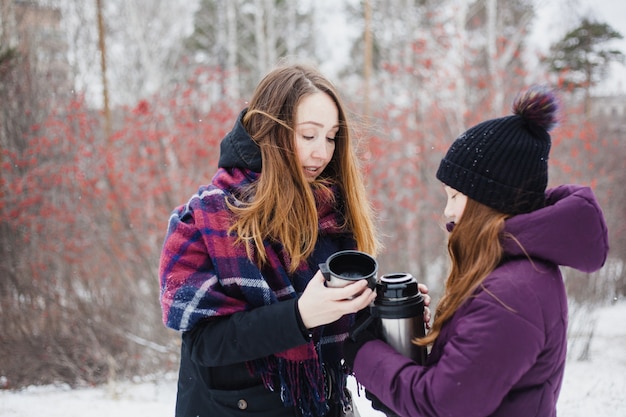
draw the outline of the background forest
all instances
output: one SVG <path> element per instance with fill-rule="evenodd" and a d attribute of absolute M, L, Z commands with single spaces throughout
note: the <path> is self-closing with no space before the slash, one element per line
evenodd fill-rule
<path fill-rule="evenodd" d="M 531 84 L 548 84 L 560 90 L 564 115 L 553 136 L 550 183 L 577 182 L 593 186 L 605 211 L 611 239 L 610 259 L 602 270 L 590 275 L 564 270 L 571 302 L 571 332 L 586 335 L 569 352 L 584 360 L 593 334 L 594 308 L 626 295 L 625 171 L 626 95 L 597 96 L 593 88 L 608 77 L 611 66 L 624 61 L 624 54 L 613 43 L 623 35 L 605 23 L 586 16 L 585 11 L 567 7 L 553 27 L 563 27 L 559 37 L 542 52 L 531 46 L 532 27 L 538 18 L 537 0 L 397 0 L 329 1 L 240 0 L 28 1 L 0 0 L 0 389 L 56 382 L 96 384 L 125 377 L 177 369 L 179 337 L 161 324 L 157 267 L 169 213 L 213 177 L 221 140 L 261 77 L 281 58 L 317 64 L 337 84 L 359 125 L 358 148 L 384 236 L 385 252 L 379 257 L 381 273 L 407 271 L 429 286 L 436 302 L 446 271 L 442 189 L 434 175 L 442 155 L 458 134 L 479 121 L 508 114 L 515 94 Z"/>

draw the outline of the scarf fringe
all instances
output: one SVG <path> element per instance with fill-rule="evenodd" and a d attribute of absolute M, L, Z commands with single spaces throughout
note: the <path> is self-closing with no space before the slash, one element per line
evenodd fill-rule
<path fill-rule="evenodd" d="M 280 390 L 281 399 L 284 405 L 297 407 L 301 412 L 303 417 L 324 416 L 329 410 L 325 393 L 325 384 L 317 354 L 314 358 L 304 360 L 294 361 L 275 356 L 249 362 L 248 367 L 251 372 L 262 377 L 263 382 L 266 388 L 272 391 Z M 280 383 L 279 388 L 274 385 Z"/>

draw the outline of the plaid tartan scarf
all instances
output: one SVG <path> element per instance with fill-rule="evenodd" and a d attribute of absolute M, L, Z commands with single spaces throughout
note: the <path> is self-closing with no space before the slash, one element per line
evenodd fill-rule
<path fill-rule="evenodd" d="M 247 256 L 243 245 L 235 243 L 235 237 L 226 233 L 232 223 L 232 214 L 225 204 L 225 198 L 233 199 L 243 187 L 258 178 L 258 173 L 242 169 L 227 169 L 220 168 L 214 177 L 211 185 L 203 187 L 184 205 L 177 208 L 171 215 L 159 271 L 161 282 L 161 302 L 165 326 L 180 331 L 187 331 L 200 321 L 212 317 L 224 317 L 239 312 L 297 297 L 316 272 L 319 264 L 336 251 L 355 248 L 353 237 L 339 226 L 343 224 L 340 210 L 334 201 L 322 198 L 322 193 L 315 193 L 319 219 L 319 234 L 313 255 L 292 274 L 287 273 L 289 258 L 281 245 L 275 242 L 265 242 L 268 263 L 260 270 Z M 268 389 L 279 390 L 284 406 L 297 406 L 304 416 L 325 415 L 328 409 L 325 387 L 325 378 L 332 378 L 335 385 L 332 390 L 339 395 L 340 402 L 345 403 L 344 386 L 347 372 L 341 363 L 342 354 L 341 343 L 347 336 L 353 317 L 345 316 L 334 323 L 314 329 L 310 343 L 246 363 L 252 374 L 260 375 Z"/>

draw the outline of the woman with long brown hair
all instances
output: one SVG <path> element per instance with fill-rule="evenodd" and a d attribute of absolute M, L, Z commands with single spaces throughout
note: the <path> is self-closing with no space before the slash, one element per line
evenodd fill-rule
<path fill-rule="evenodd" d="M 549 132 L 556 122 L 557 100 L 553 92 L 542 88 L 531 88 L 514 101 L 513 115 L 485 121 L 469 129 L 454 141 L 439 166 L 436 177 L 443 183 L 447 198 L 444 214 L 448 220 L 448 249 L 451 265 L 444 292 L 437 306 L 433 325 L 428 334 L 413 343 L 432 346 L 425 365 L 420 365 L 403 356 L 379 339 L 374 327 L 345 344 L 345 356 L 359 382 L 378 400 L 384 404 L 389 415 L 432 417 L 441 416 L 486 417 L 553 417 L 563 377 L 566 356 L 567 304 L 565 288 L 559 266 L 566 266 L 590 273 L 601 268 L 608 255 L 608 235 L 603 215 L 591 188 L 577 185 L 563 185 L 546 191 L 548 180 L 548 159 L 551 142 Z"/>
<path fill-rule="evenodd" d="M 284 65 L 268 73 L 257 87 L 249 103 L 222 142 L 218 169 L 210 184 L 202 187 L 186 204 L 175 209 L 171 216 L 160 262 L 161 303 L 165 325 L 183 333 L 176 410 L 176 417 L 243 416 L 339 416 L 350 409 L 350 394 L 346 388 L 347 371 L 342 361 L 342 342 L 347 336 L 355 312 L 365 308 L 375 295 L 364 280 L 339 289 L 326 287 L 317 266 L 337 251 L 355 249 L 375 255 L 379 249 L 373 216 L 360 173 L 346 111 L 334 86 L 315 69 L 300 65 Z"/>

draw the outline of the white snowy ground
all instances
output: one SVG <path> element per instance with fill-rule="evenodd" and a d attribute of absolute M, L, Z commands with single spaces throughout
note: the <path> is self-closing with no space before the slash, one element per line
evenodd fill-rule
<path fill-rule="evenodd" d="M 135 381 L 97 388 L 77 389 L 56 386 L 32 387 L 18 392 L 0 391 L 0 417 L 173 417 L 176 389 L 176 375 L 171 375 L 157 381 Z M 602 308 L 598 313 L 589 361 L 582 362 L 572 359 L 567 364 L 564 383 L 558 405 L 559 417 L 587 417 L 591 416 L 626 417 L 626 299 L 615 304 Z M 355 397 L 362 417 L 383 416 L 370 408 L 363 395 Z M 354 380 L 350 386 L 354 390 Z"/>

